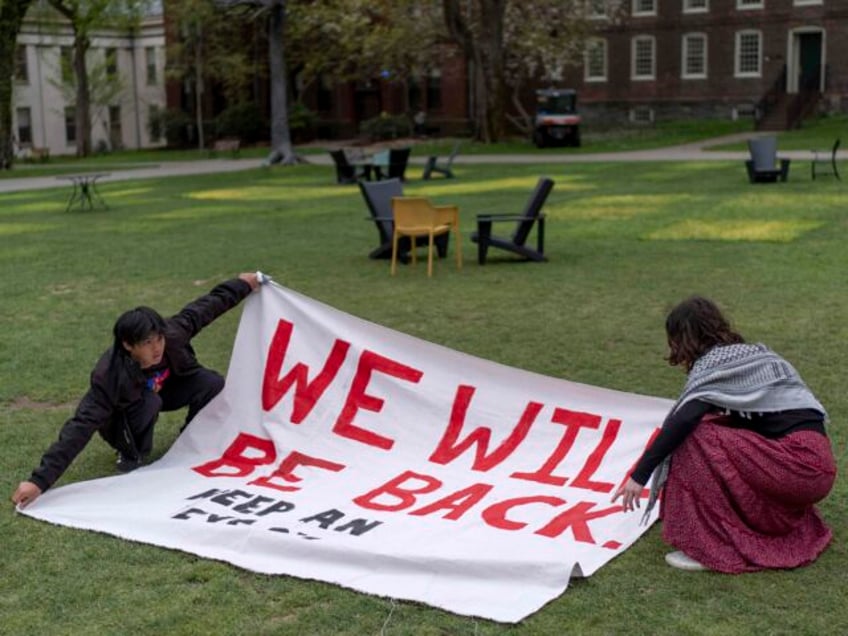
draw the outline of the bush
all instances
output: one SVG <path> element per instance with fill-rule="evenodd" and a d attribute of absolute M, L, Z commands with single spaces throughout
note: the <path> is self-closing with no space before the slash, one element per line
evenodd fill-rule
<path fill-rule="evenodd" d="M 235 104 L 222 111 L 215 120 L 216 138 L 229 137 L 239 138 L 243 143 L 254 143 L 259 140 L 268 138 L 269 124 L 255 104 L 245 102 Z"/>
<path fill-rule="evenodd" d="M 412 131 L 412 124 L 409 118 L 405 115 L 390 115 L 385 112 L 383 112 L 376 117 L 363 121 L 360 125 L 360 133 L 368 136 L 373 140 L 384 140 L 410 136 Z"/>
<path fill-rule="evenodd" d="M 317 120 L 316 115 L 301 103 L 297 102 L 289 105 L 289 129 L 293 140 L 303 140 L 314 134 L 314 130 Z"/>
<path fill-rule="evenodd" d="M 194 133 L 194 123 L 189 115 L 177 109 L 170 109 L 151 112 L 148 121 L 148 129 L 152 139 L 160 139 L 164 136 L 169 147 L 185 147 L 189 145 L 191 139 L 197 137 Z"/>

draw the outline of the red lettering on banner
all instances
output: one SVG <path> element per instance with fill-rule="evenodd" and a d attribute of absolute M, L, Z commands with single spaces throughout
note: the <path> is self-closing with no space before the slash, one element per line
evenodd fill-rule
<path fill-rule="evenodd" d="M 372 374 L 378 372 L 412 383 L 418 383 L 423 375 L 423 372 L 367 350 L 362 354 L 345 403 L 333 429 L 336 434 L 369 445 L 388 450 L 394 445 L 394 440 L 355 425 L 352 421 L 359 410 L 366 410 L 378 413 L 383 408 L 384 399 L 366 393 Z"/>
<path fill-rule="evenodd" d="M 297 451 L 292 451 L 281 463 L 275 471 L 269 475 L 257 479 L 248 483 L 254 485 L 272 488 L 283 491 L 298 491 L 301 486 L 284 485 L 273 481 L 277 478 L 290 483 L 296 483 L 303 480 L 293 472 L 299 466 L 310 466 L 338 472 L 344 469 L 345 465 L 301 453 Z"/>
<path fill-rule="evenodd" d="M 265 411 L 270 411 L 294 385 L 295 389 L 291 418 L 292 424 L 299 424 L 310 412 L 337 374 L 346 357 L 350 343 L 337 339 L 322 369 L 310 383 L 308 379 L 309 368 L 301 362 L 295 364 L 281 380 L 280 375 L 293 330 L 293 323 L 280 319 L 269 347 L 262 387 L 262 406 Z"/>
<path fill-rule="evenodd" d="M 536 503 L 542 503 L 554 506 L 564 505 L 566 501 L 560 498 L 551 496 L 529 496 L 509 499 L 490 506 L 483 511 L 481 515 L 484 521 L 489 525 L 496 528 L 506 530 L 520 530 L 528 525 L 524 522 L 519 522 L 507 519 L 506 515 L 514 507 Z"/>
<path fill-rule="evenodd" d="M 464 425 L 471 400 L 476 390 L 474 386 L 460 385 L 457 390 L 451 412 L 448 426 L 436 448 L 429 458 L 432 463 L 448 464 L 468 449 L 471 445 L 476 445 L 475 456 L 472 469 L 478 471 L 486 471 L 499 464 L 511 454 L 525 438 L 544 405 L 534 402 L 528 403 L 519 421 L 509 435 L 491 454 L 487 454 L 492 432 L 490 428 L 478 427 L 458 443 L 459 435 Z"/>
<path fill-rule="evenodd" d="M 237 437 L 224 452 L 220 458 L 192 468 L 195 471 L 207 477 L 243 477 L 250 474 L 256 467 L 273 463 L 276 458 L 276 452 L 272 441 L 254 436 L 246 433 L 240 433 Z M 246 456 L 248 450 L 258 451 L 261 455 L 255 456 Z M 234 469 L 235 472 L 225 472 L 225 468 Z"/>
<path fill-rule="evenodd" d="M 477 483 L 451 494 L 419 509 L 409 512 L 410 515 L 423 516 L 442 510 L 450 510 L 451 512 L 442 516 L 442 518 L 454 520 L 458 519 L 466 512 L 483 498 L 494 486 L 487 484 Z"/>
<path fill-rule="evenodd" d="M 413 510 L 411 508 L 427 495 L 435 493 L 443 486 L 443 482 L 435 477 L 407 470 L 380 486 L 351 500 L 357 505 L 366 509 L 389 512 L 406 511 L 408 515 L 423 516 L 445 511 L 441 518 L 456 520 L 466 515 L 494 490 L 495 486 L 483 483 L 475 483 Z M 597 544 L 589 526 L 590 522 L 623 511 L 621 504 L 597 510 L 592 510 L 600 504 L 593 502 L 581 501 L 558 513 L 533 533 L 540 536 L 555 539 L 570 529 L 576 542 Z M 566 506 L 566 500 L 556 496 L 537 495 L 511 498 L 488 505 L 479 512 L 481 518 L 489 527 L 500 530 L 515 531 L 527 528 L 530 523 L 510 518 L 510 513 L 520 507 L 540 504 L 552 507 Z M 621 544 L 613 539 L 604 542 L 603 547 L 616 550 Z"/>
<path fill-rule="evenodd" d="M 588 512 L 598 504 L 594 502 L 580 502 L 558 515 L 542 528 L 536 531 L 535 534 L 553 538 L 562 534 L 566 529 L 571 528 L 575 541 L 596 544 L 588 525 L 588 521 L 595 519 L 602 518 L 621 511 L 624 508 L 620 505 L 613 506 L 594 512 Z"/>
<path fill-rule="evenodd" d="M 353 499 L 354 503 L 366 509 L 389 511 L 399 511 L 416 504 L 416 495 L 432 492 L 441 487 L 442 482 L 434 477 L 408 470 L 392 479 L 381 486 Z M 393 497 L 398 501 L 394 503 L 377 503 L 377 499 L 384 496 Z M 424 483 L 418 487 L 404 486 L 405 482 L 415 480 Z"/>
<path fill-rule="evenodd" d="M 586 462 L 583 467 L 571 482 L 570 486 L 574 488 L 582 488 L 593 491 L 607 493 L 612 491 L 615 487 L 614 483 L 608 482 L 597 482 L 590 479 L 599 467 L 604 457 L 609 449 L 615 441 L 622 422 L 617 419 L 610 419 L 605 428 L 601 440 L 597 446 L 588 457 Z"/>
<path fill-rule="evenodd" d="M 582 428 L 598 429 L 602 416 L 589 413 L 579 412 L 561 408 L 556 408 L 550 421 L 559 424 L 563 424 L 565 428 L 561 439 L 557 446 L 542 466 L 536 472 L 513 472 L 510 477 L 535 481 L 540 483 L 563 486 L 568 478 L 552 474 L 571 449 Z"/>

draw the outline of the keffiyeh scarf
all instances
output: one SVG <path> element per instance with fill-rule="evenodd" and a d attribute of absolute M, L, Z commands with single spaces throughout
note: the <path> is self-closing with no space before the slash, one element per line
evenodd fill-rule
<path fill-rule="evenodd" d="M 808 388 L 792 365 L 763 344 L 732 344 L 714 347 L 696 361 L 690 371 L 684 390 L 670 411 L 670 416 L 688 402 L 696 399 L 715 405 L 728 411 L 738 412 L 743 418 L 755 413 L 765 413 L 796 409 L 813 409 L 822 413 L 827 421 L 827 412 Z M 667 456 L 654 472 L 651 481 L 651 491 L 642 522 L 646 524 L 668 474 L 671 456 Z"/>

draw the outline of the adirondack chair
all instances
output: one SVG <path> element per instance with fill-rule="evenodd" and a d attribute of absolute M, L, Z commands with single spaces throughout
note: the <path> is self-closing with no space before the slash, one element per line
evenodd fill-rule
<path fill-rule="evenodd" d="M 429 156 L 426 162 L 422 178 L 426 180 L 430 179 L 433 173 L 441 174 L 448 178 L 453 178 L 452 164 L 458 153 L 461 145 L 461 141 L 457 141 L 454 146 L 452 151 L 446 161 L 439 163 L 437 155 Z"/>
<path fill-rule="evenodd" d="M 369 219 L 375 223 L 379 236 L 380 244 L 369 253 L 369 258 L 376 259 L 390 259 L 392 255 L 392 242 L 394 230 L 394 222 L 392 210 L 392 198 L 403 196 L 403 186 L 400 180 L 396 178 L 373 182 L 359 181 L 359 187 L 370 213 Z M 398 259 L 405 263 L 408 262 L 411 242 L 409 237 L 401 237 L 399 241 L 398 254 Z M 448 249 L 449 233 L 435 237 L 435 244 L 440 258 L 445 257 Z M 416 245 L 427 245 L 428 237 L 416 237 Z"/>
<path fill-rule="evenodd" d="M 538 181 L 521 214 L 481 214 L 477 216 L 477 231 L 471 235 L 471 241 L 478 243 L 478 262 L 482 265 L 486 263 L 489 247 L 496 247 L 511 252 L 531 261 L 540 262 L 547 260 L 544 254 L 544 217 L 541 210 L 554 185 L 550 178 L 542 177 Z M 492 235 L 492 225 L 497 222 L 511 222 L 515 224 L 514 231 L 510 237 L 500 237 Z M 537 226 L 536 247 L 527 246 L 527 240 L 534 226 Z"/>
<path fill-rule="evenodd" d="M 356 183 L 360 178 L 364 178 L 365 175 L 357 172 L 356 167 L 350 163 L 344 150 L 339 149 L 337 150 L 329 151 L 335 165 L 336 173 L 337 183 L 342 184 L 349 184 Z"/>
<path fill-rule="evenodd" d="M 841 180 L 838 170 L 836 159 L 838 149 L 841 143 L 841 139 L 836 139 L 833 146 L 830 150 L 812 150 L 814 156 L 811 165 L 811 176 L 814 181 L 818 174 L 826 175 L 827 174 L 832 174 L 839 180 Z"/>
<path fill-rule="evenodd" d="M 754 139 L 749 139 L 747 143 L 751 158 L 745 162 L 750 183 L 766 183 L 780 181 L 785 182 L 787 179 L 791 160 L 787 158 L 778 158 L 777 153 L 777 139 L 773 136 Z"/>
<path fill-rule="evenodd" d="M 398 178 L 401 181 L 405 181 L 405 173 L 409 157 L 411 153 L 411 148 L 398 148 L 389 150 L 388 166 L 375 165 L 377 180 Z"/>

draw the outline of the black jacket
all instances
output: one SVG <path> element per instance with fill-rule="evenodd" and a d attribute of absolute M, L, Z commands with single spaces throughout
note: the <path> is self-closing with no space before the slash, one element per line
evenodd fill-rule
<path fill-rule="evenodd" d="M 145 389 L 146 378 L 138 364 L 122 349 L 115 356 L 111 347 L 100 358 L 91 374 L 89 389 L 80 402 L 74 415 L 63 425 L 58 438 L 42 457 L 40 466 L 33 471 L 29 479 L 44 491 L 54 484 L 91 439 L 95 432 L 109 426 L 115 414 L 141 398 Z M 189 304 L 173 317 L 166 319 L 165 348 L 171 374 L 175 376 L 187 376 L 201 368 L 190 342 L 203 328 L 247 297 L 251 291 L 250 284 L 240 279 L 233 279 L 218 285 L 207 294 Z"/>

